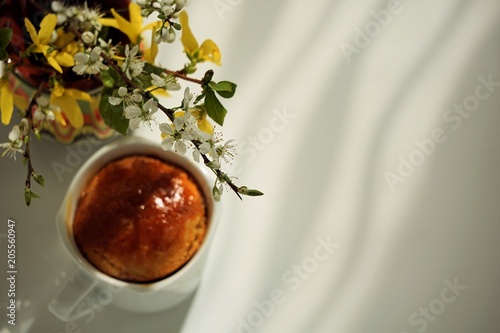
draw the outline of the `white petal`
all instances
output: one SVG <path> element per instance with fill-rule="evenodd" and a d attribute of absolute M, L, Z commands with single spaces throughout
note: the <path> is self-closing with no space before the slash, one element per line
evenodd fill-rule
<path fill-rule="evenodd" d="M 184 91 L 183 108 L 187 108 L 189 103 L 191 99 L 191 96 L 189 87 L 186 87 L 185 91 Z"/>
<path fill-rule="evenodd" d="M 181 140 L 177 140 L 175 143 L 175 149 L 177 153 L 182 154 L 182 155 L 186 153 L 187 149 L 186 144 Z"/>
<path fill-rule="evenodd" d="M 161 142 L 161 148 L 166 151 L 171 150 L 172 147 L 174 143 L 174 139 L 170 136 L 166 138 Z"/>
<path fill-rule="evenodd" d="M 174 125 L 176 130 L 179 131 L 184 127 L 185 120 L 183 116 L 181 116 L 174 119 Z"/>
<path fill-rule="evenodd" d="M 85 73 L 86 69 L 88 66 L 85 64 L 80 64 L 75 66 L 74 66 L 72 70 L 79 75 L 83 75 Z"/>
<path fill-rule="evenodd" d="M 131 119 L 140 116 L 141 114 L 142 113 L 140 108 L 134 105 L 130 105 L 125 108 L 125 116 L 127 119 Z"/>
<path fill-rule="evenodd" d="M 51 3 L 51 7 L 52 11 L 57 12 L 55 13 L 60 12 L 64 9 L 63 4 L 59 1 L 52 1 Z"/>
<path fill-rule="evenodd" d="M 86 64 L 88 61 L 90 57 L 86 54 L 81 52 L 76 54 L 75 53 L 74 59 L 76 64 Z"/>
<path fill-rule="evenodd" d="M 10 142 L 11 141 L 15 141 L 19 139 L 21 133 L 20 130 L 19 126 L 15 125 L 10 132 L 8 136 Z"/>
<path fill-rule="evenodd" d="M 118 95 L 121 97 L 123 97 L 127 95 L 128 91 L 126 87 L 120 87 L 118 90 Z"/>
<path fill-rule="evenodd" d="M 47 113 L 47 117 L 48 121 L 52 121 L 51 122 L 55 120 L 55 116 L 53 111 L 48 111 Z"/>
<path fill-rule="evenodd" d="M 146 112 L 150 112 L 150 110 L 154 108 L 156 101 L 152 98 L 149 99 L 149 100 L 144 103 L 143 108 Z"/>
<path fill-rule="evenodd" d="M 121 102 L 122 104 L 122 99 L 117 97 L 109 97 L 109 100 L 108 100 L 110 104 L 115 106 L 120 104 Z"/>
<path fill-rule="evenodd" d="M 163 78 L 153 73 L 150 74 L 152 79 L 152 84 L 158 87 L 163 87 L 165 86 L 165 82 Z"/>
<path fill-rule="evenodd" d="M 170 124 L 164 123 L 163 123 L 159 125 L 159 128 L 162 133 L 169 135 L 173 135 L 174 133 L 174 132 Z"/>
<path fill-rule="evenodd" d="M 135 130 L 138 129 L 141 123 L 141 119 L 137 117 L 138 118 L 134 118 L 129 121 L 129 127 L 131 130 Z"/>
<path fill-rule="evenodd" d="M 138 44 L 137 46 L 136 44 L 132 49 L 131 51 L 130 49 L 130 56 L 131 58 L 136 56 L 138 52 L 139 48 Z M 128 48 L 128 45 L 127 46 Z"/>
<path fill-rule="evenodd" d="M 210 144 L 207 142 L 203 142 L 205 143 L 202 143 L 199 147 L 200 152 L 204 154 L 208 154 L 210 151 Z"/>
<path fill-rule="evenodd" d="M 131 100 L 134 102 L 139 103 L 143 101 L 143 99 L 142 95 L 134 93 L 131 96 Z"/>
<path fill-rule="evenodd" d="M 193 159 L 197 162 L 201 161 L 200 160 L 200 153 L 198 149 L 196 148 L 194 148 L 193 151 L 192 156 L 193 154 Z"/>
<path fill-rule="evenodd" d="M 169 83 L 166 85 L 166 89 L 170 91 L 177 91 L 181 89 L 181 86 L 177 83 Z"/>
<path fill-rule="evenodd" d="M 36 99 L 37 104 L 41 107 L 48 107 L 49 105 L 49 100 L 47 96 L 43 95 Z"/>
<path fill-rule="evenodd" d="M 92 51 L 90 55 L 90 60 L 93 62 L 97 62 L 100 58 L 102 50 L 100 47 L 96 46 Z"/>
<path fill-rule="evenodd" d="M 38 108 L 34 111 L 33 115 L 33 119 L 35 123 L 38 123 L 44 120 L 45 116 L 43 112 Z"/>

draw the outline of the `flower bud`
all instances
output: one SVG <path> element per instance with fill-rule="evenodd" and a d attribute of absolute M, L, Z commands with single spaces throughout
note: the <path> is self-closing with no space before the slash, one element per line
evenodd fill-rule
<path fill-rule="evenodd" d="M 48 111 L 47 114 L 47 120 L 51 122 L 55 120 L 55 116 L 53 111 Z"/>
<path fill-rule="evenodd" d="M 160 44 L 162 40 L 161 31 L 162 30 L 158 30 L 158 32 L 155 32 L 153 39 L 153 40 L 156 44 Z"/>
<path fill-rule="evenodd" d="M 91 32 L 89 31 L 87 31 L 82 34 L 82 41 L 83 39 L 84 43 L 89 44 L 93 43 L 95 39 L 95 35 Z"/>
<path fill-rule="evenodd" d="M 35 124 L 37 124 L 41 122 L 45 119 L 45 115 L 44 114 L 40 109 L 41 108 L 38 108 L 34 111 L 33 116 L 33 120 Z"/>
<path fill-rule="evenodd" d="M 10 132 L 8 136 L 9 140 L 9 141 L 13 142 L 18 140 L 21 134 L 21 132 L 19 126 L 15 125 Z"/>
<path fill-rule="evenodd" d="M 162 30 L 161 40 L 164 42 L 170 43 L 174 42 L 176 37 L 175 30 L 171 28 L 168 28 L 168 29 L 164 27 Z"/>
<path fill-rule="evenodd" d="M 162 10 L 162 11 L 165 16 L 170 16 L 173 12 L 174 14 L 174 8 L 173 10 L 172 6 L 163 6 L 161 10 Z"/>
<path fill-rule="evenodd" d="M 51 3 L 51 7 L 52 11 L 57 13 L 62 11 L 64 10 L 64 6 L 63 6 L 62 2 L 58 1 L 54 1 L 52 2 Z"/>
<path fill-rule="evenodd" d="M 175 0 L 176 6 L 177 4 L 176 9 L 176 11 L 179 11 L 185 6 L 186 2 L 185 0 Z"/>

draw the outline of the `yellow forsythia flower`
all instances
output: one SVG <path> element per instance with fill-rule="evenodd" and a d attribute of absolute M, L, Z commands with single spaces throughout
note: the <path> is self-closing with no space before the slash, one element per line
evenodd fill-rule
<path fill-rule="evenodd" d="M 52 34 L 57 24 L 57 15 L 53 14 L 48 14 L 41 20 L 40 29 L 38 33 L 29 19 L 25 18 L 25 25 L 33 43 L 33 52 L 38 53 L 43 53 L 50 65 L 60 73 L 62 73 L 62 69 L 61 66 L 70 67 L 74 65 L 74 60 L 72 55 L 64 51 L 54 51 L 49 44 L 51 42 Z"/>
<path fill-rule="evenodd" d="M 50 98 L 50 104 L 60 107 L 62 113 L 66 115 L 70 123 L 74 128 L 79 129 L 83 127 L 84 121 L 82 112 L 78 104 L 77 100 L 90 102 L 93 100 L 89 94 L 79 90 L 75 89 L 64 88 L 62 85 L 56 83 L 52 91 Z"/>
<path fill-rule="evenodd" d="M 150 29 L 158 22 L 154 22 L 143 27 L 143 18 L 141 14 L 141 10 L 140 6 L 135 3 L 131 2 L 129 5 L 129 13 L 130 21 L 129 21 L 119 14 L 117 13 L 115 9 L 111 9 L 111 12 L 114 18 L 101 18 L 100 23 L 105 26 L 109 26 L 117 29 L 127 35 L 129 39 L 132 43 L 137 44 L 140 42 L 140 36 L 143 31 Z"/>
<path fill-rule="evenodd" d="M 221 56 L 220 51 L 218 47 L 212 40 L 208 39 L 203 42 L 200 47 L 189 26 L 188 14 L 184 11 L 179 14 L 179 18 L 182 28 L 182 33 L 181 40 L 185 51 L 189 58 L 195 62 L 199 62 L 210 61 L 220 66 Z"/>

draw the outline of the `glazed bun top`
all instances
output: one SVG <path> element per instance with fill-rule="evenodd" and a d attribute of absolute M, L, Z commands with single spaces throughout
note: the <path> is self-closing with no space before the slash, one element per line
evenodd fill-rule
<path fill-rule="evenodd" d="M 106 274 L 124 281 L 142 283 L 157 281 L 175 272 L 190 260 L 199 248 L 205 236 L 207 225 L 207 210 L 204 197 L 194 179 L 184 169 L 153 157 L 134 155 L 111 162 L 105 166 L 91 178 L 81 194 L 74 217 L 73 230 L 76 243 L 82 253 L 90 263 Z"/>

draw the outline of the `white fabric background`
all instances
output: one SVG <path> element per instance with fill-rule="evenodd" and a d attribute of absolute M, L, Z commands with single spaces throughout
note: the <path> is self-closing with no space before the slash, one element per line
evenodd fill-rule
<path fill-rule="evenodd" d="M 235 98 L 224 102 L 229 111 L 224 130 L 225 138 L 235 138 L 242 148 L 233 168 L 241 183 L 264 190 L 265 197 L 240 201 L 227 192 L 224 198 L 224 217 L 218 229 L 200 287 L 192 302 L 163 315 L 132 315 L 110 306 L 91 323 L 80 323 L 81 332 L 171 332 L 193 333 L 274 332 L 355 333 L 377 332 L 496 333 L 500 328 L 497 311 L 500 301 L 500 270 L 497 259 L 500 252 L 500 131 L 500 86 L 457 126 L 443 118 L 450 108 L 474 95 L 481 76 L 500 83 L 500 2 L 492 0 L 401 1 L 402 9 L 349 63 L 340 48 L 341 43 L 353 44 L 357 29 L 374 20 L 372 12 L 387 9 L 388 1 L 287 0 L 263 1 L 191 1 L 189 9 L 193 31 L 199 41 L 211 37 L 221 46 L 223 66 L 216 69 L 216 80 L 229 79 L 239 84 Z M 47 178 L 57 184 L 51 199 L 27 210 L 19 204 L 24 171 L 12 171 L 14 163 L 2 159 L 2 219 L 13 217 L 22 222 L 18 236 L 33 240 L 21 247 L 20 262 L 27 262 L 38 253 L 37 263 L 27 267 L 20 283 L 24 299 L 23 332 L 63 332 L 65 327 L 45 309 L 62 276 L 59 267 L 63 261 L 71 272 L 70 259 L 57 257 L 61 246 L 54 239 L 53 217 L 70 178 L 59 184 L 47 166 Z M 419 148 L 415 142 L 428 140 L 436 129 L 443 131 L 447 141 L 436 144 L 435 149 L 413 173 L 391 191 L 384 174 L 397 171 L 401 157 L 407 159 Z M 311 260 L 320 239 L 329 238 L 339 246 L 294 289 L 290 279 L 298 276 L 286 272 Z M 275 289 L 282 290 L 286 299 L 259 323 L 256 303 L 266 303 Z M 66 149 L 55 144 L 49 152 L 38 155 L 42 162 L 61 159 Z M 444 289 L 456 280 L 466 289 L 448 305 L 439 300 L 455 295 Z M 182 63 L 182 58 L 163 53 L 166 63 Z M 276 122 L 276 114 L 292 114 L 286 123 Z M 217 13 L 214 4 L 230 5 L 231 10 Z M 432 321 L 418 312 L 431 306 Z M 253 327 L 240 328 L 241 321 L 253 322 Z M 156 134 L 145 130 L 140 133 L 156 138 Z"/>

